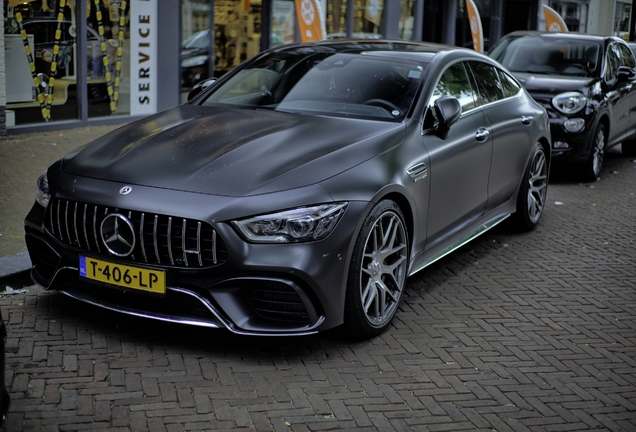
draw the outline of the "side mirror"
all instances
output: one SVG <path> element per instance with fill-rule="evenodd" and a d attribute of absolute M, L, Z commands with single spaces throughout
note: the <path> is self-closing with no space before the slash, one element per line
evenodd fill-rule
<path fill-rule="evenodd" d="M 449 96 L 444 96 L 437 99 L 434 103 L 435 112 L 439 123 L 437 134 L 442 139 L 446 139 L 451 126 L 457 122 L 461 115 L 461 107 L 460 103 L 456 98 Z"/>
<path fill-rule="evenodd" d="M 202 81 L 198 83 L 192 88 L 188 94 L 188 101 L 192 100 L 202 92 L 215 82 L 216 82 L 217 78 L 213 77 Z"/>
<path fill-rule="evenodd" d="M 619 66 L 619 67 L 616 74 L 617 79 L 623 81 L 633 79 L 636 75 L 635 71 L 627 66 Z"/>

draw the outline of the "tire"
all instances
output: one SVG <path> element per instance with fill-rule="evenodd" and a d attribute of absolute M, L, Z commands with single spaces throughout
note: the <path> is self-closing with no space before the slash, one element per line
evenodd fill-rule
<path fill-rule="evenodd" d="M 366 218 L 356 241 L 348 276 L 343 330 L 347 335 L 365 339 L 379 335 L 388 327 L 396 314 L 405 288 L 409 264 L 409 240 L 402 212 L 394 201 L 384 200 L 377 204 Z"/>
<path fill-rule="evenodd" d="M 632 157 L 636 156 L 636 139 L 633 139 L 633 140 L 622 142 L 621 145 L 622 154 L 627 157 Z"/>
<path fill-rule="evenodd" d="M 595 132 L 588 159 L 581 168 L 581 180 L 588 182 L 594 182 L 599 178 L 602 166 L 607 137 L 605 127 L 602 123 L 599 123 Z"/>
<path fill-rule="evenodd" d="M 517 200 L 516 211 L 512 219 L 513 224 L 516 229 L 520 231 L 529 231 L 535 228 L 539 221 L 543 213 L 545 206 L 547 194 L 548 180 L 548 160 L 544 148 L 540 143 L 536 143 L 534 147 L 531 159 L 524 173 Z"/>

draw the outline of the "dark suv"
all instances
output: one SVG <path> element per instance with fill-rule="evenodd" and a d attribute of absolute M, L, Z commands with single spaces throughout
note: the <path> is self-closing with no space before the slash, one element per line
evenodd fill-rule
<path fill-rule="evenodd" d="M 596 36 L 572 33 L 549 33 L 520 31 L 507 35 L 491 50 L 489 55 L 503 64 L 519 79 L 536 101 L 545 107 L 550 117 L 553 162 L 575 164 L 580 171 L 583 180 L 595 181 L 600 173 L 605 149 L 621 143 L 624 155 L 636 156 L 636 71 L 636 61 L 628 45 L 621 39 L 609 36 Z"/>

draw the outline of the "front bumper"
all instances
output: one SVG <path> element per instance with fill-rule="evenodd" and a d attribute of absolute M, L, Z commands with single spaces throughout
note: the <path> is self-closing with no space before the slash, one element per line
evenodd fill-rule
<path fill-rule="evenodd" d="M 186 268 L 175 260 L 173 264 L 152 264 L 148 262 L 128 262 L 109 253 L 102 247 L 99 251 L 86 240 L 81 223 L 75 225 L 66 222 L 81 219 L 72 215 L 51 223 L 51 213 L 36 203 L 25 220 L 25 239 L 33 266 L 31 274 L 34 281 L 45 289 L 53 289 L 84 302 L 123 313 L 166 321 L 216 328 L 223 328 L 238 334 L 273 335 L 303 335 L 338 326 L 342 323 L 347 272 L 353 237 L 359 219 L 366 208 L 366 204 L 352 202 L 332 234 L 320 242 L 289 244 L 248 244 L 226 223 L 213 223 L 214 229 L 223 243 L 222 257 L 217 264 Z M 117 264 L 166 271 L 166 293 L 159 295 L 97 282 L 81 277 L 79 271 L 79 255 L 89 256 Z M 56 237 L 53 226 L 60 226 L 65 234 Z M 56 213 L 64 214 L 68 206 Z"/>
<path fill-rule="evenodd" d="M 569 119 L 565 117 L 551 117 L 549 120 L 552 139 L 552 158 L 555 163 L 571 163 L 584 162 L 589 155 L 590 145 L 592 141 L 597 124 L 594 118 L 585 118 L 585 126 L 580 132 L 567 132 L 564 127 L 564 123 Z"/>

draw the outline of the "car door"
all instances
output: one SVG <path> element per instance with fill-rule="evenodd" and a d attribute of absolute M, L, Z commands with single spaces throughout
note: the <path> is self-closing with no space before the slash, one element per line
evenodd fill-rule
<path fill-rule="evenodd" d="M 636 130 L 636 60 L 630 48 L 623 44 L 617 44 L 620 51 L 620 55 L 621 65 L 630 69 L 635 75 L 625 81 L 625 86 L 629 89 L 630 95 L 628 102 L 630 122 L 625 135 L 633 135 Z"/>
<path fill-rule="evenodd" d="M 425 132 L 423 139 L 430 158 L 430 195 L 427 228 L 428 236 L 427 247 L 436 243 L 482 215 L 487 201 L 487 193 L 492 147 L 492 139 L 490 135 L 490 127 L 482 109 L 476 105 L 476 97 L 464 62 L 458 62 L 448 67 L 439 79 L 427 108 L 424 121 Z M 433 105 L 435 100 L 443 96 L 451 96 L 458 99 L 462 107 L 461 117 L 450 129 L 447 137 L 442 138 L 435 133 L 436 118 Z"/>
<path fill-rule="evenodd" d="M 527 156 L 529 152 L 528 143 L 533 143 L 534 131 L 533 123 L 538 113 L 529 106 L 519 100 L 521 87 L 510 75 L 492 65 L 483 62 L 471 61 L 469 65 L 477 91 L 477 102 L 482 109 L 491 126 L 493 145 L 492 161 L 488 186 L 488 201 L 486 210 L 492 209 L 500 205 L 511 197 L 517 187 L 520 175 L 524 171 Z"/>
<path fill-rule="evenodd" d="M 606 86 L 606 95 L 610 110 L 612 122 L 610 126 L 608 141 L 611 144 L 621 140 L 624 137 L 629 134 L 630 127 L 632 106 L 634 102 L 634 94 L 636 87 L 633 79 L 619 79 L 617 76 L 620 66 L 629 66 L 627 63 L 631 57 L 625 58 L 622 53 L 622 45 L 616 42 L 612 42 L 607 46 L 604 70 L 604 79 Z"/>

